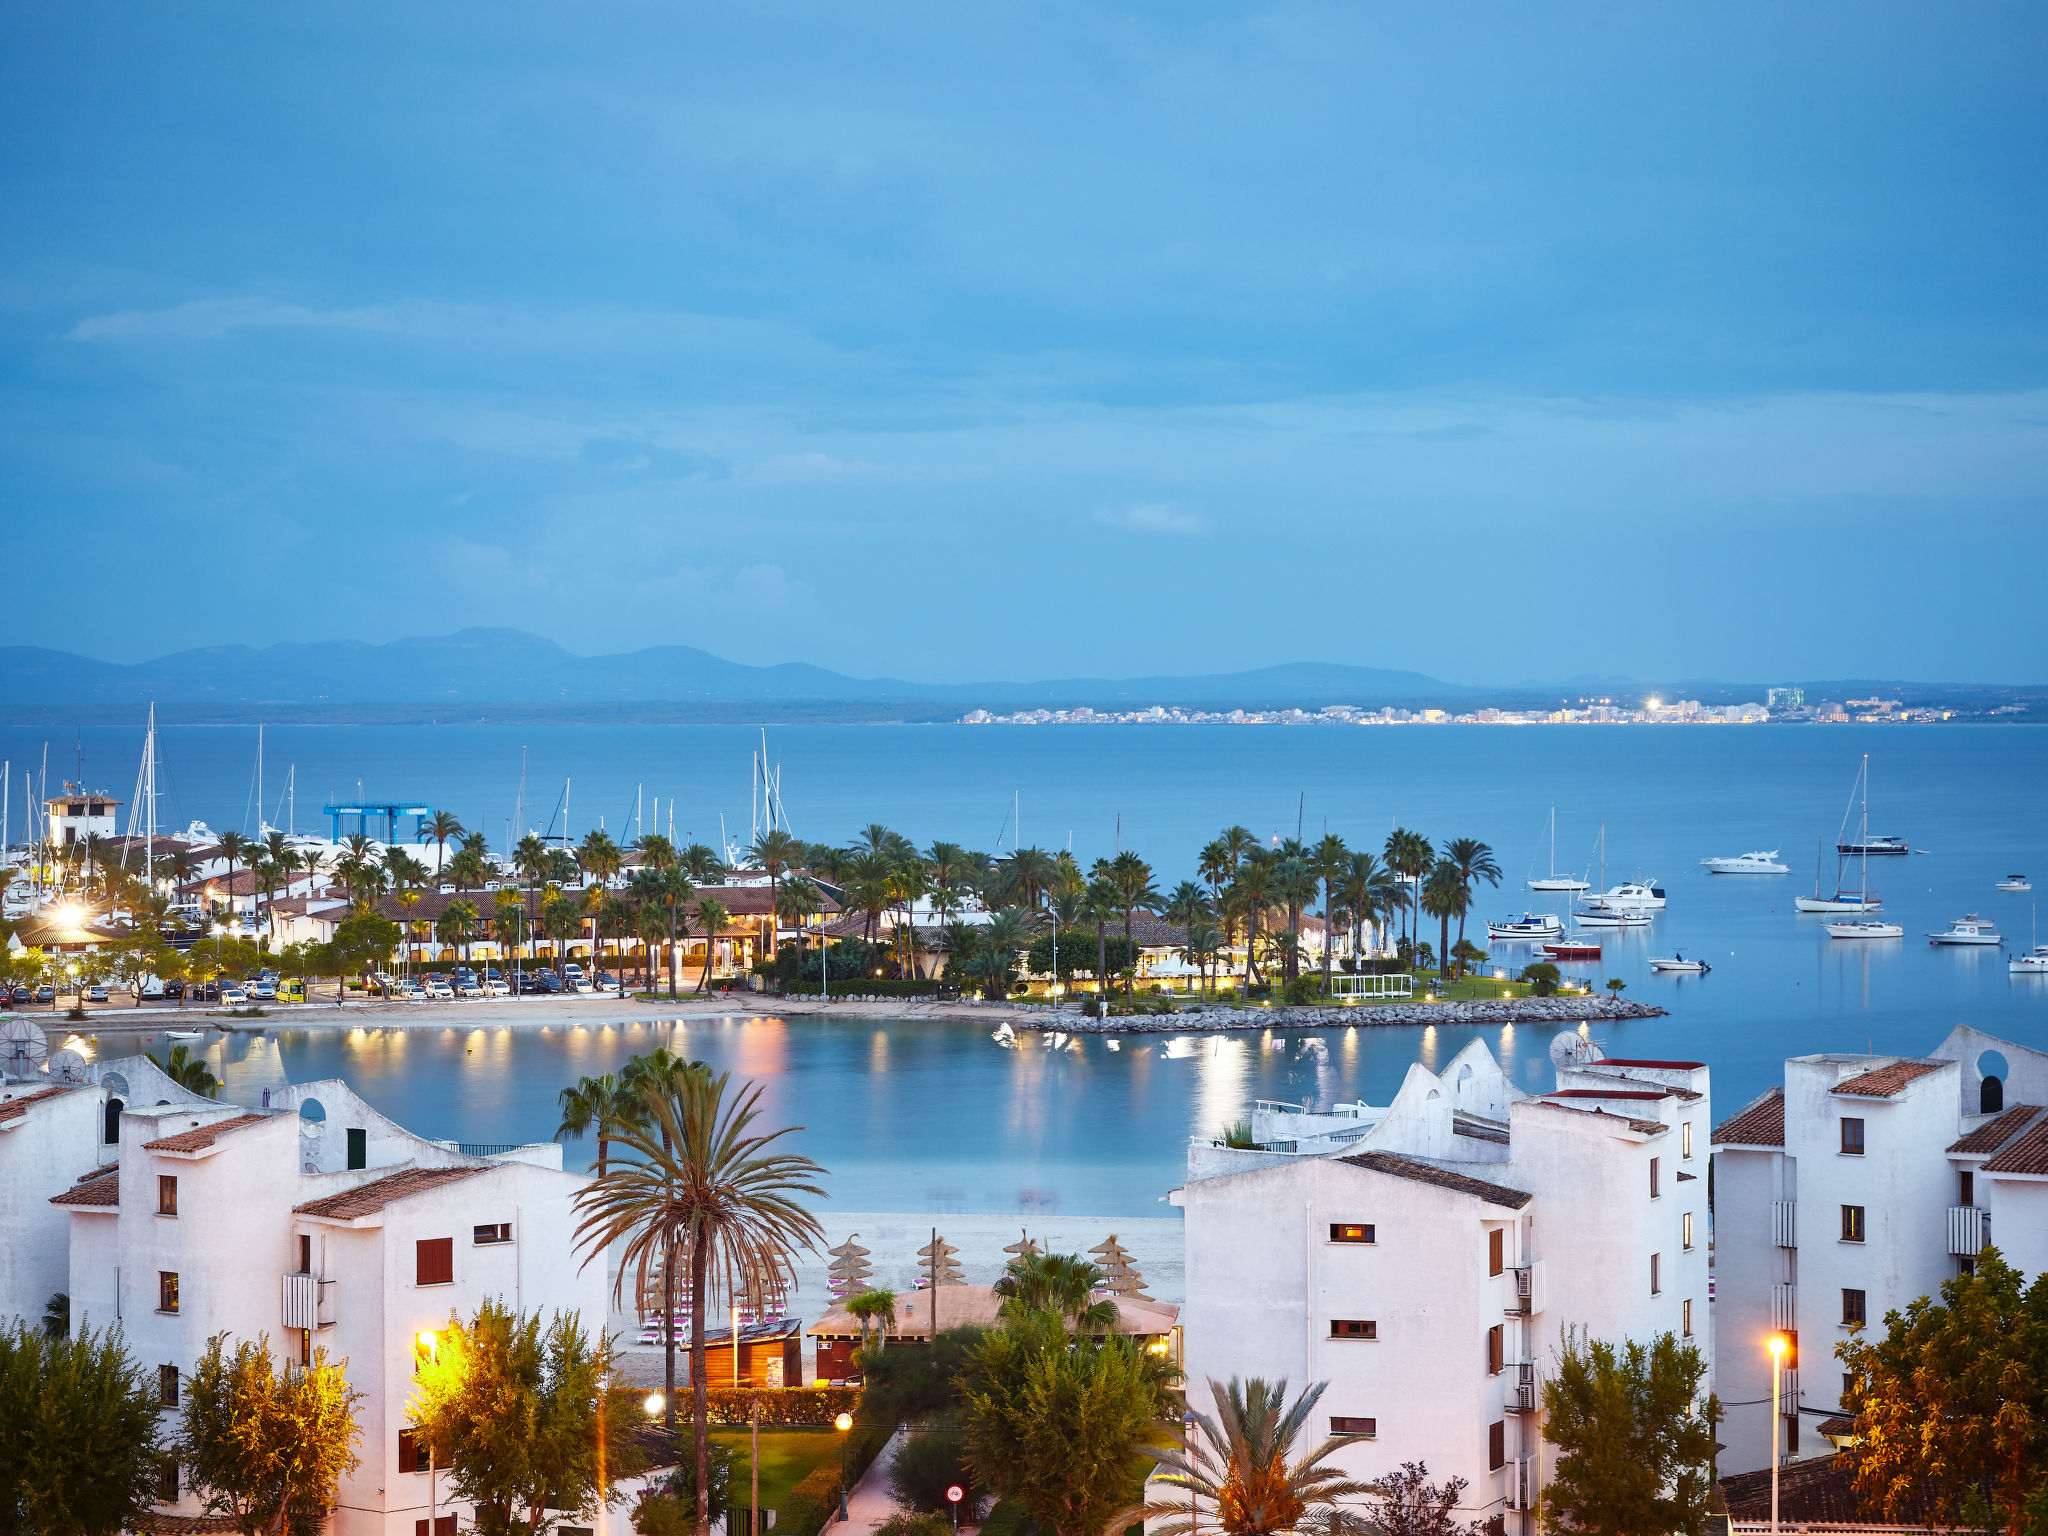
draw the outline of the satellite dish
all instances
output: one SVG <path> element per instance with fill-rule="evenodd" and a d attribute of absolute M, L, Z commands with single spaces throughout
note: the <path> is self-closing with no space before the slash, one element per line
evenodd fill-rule
<path fill-rule="evenodd" d="M 53 1080 L 69 1083 L 84 1083 L 88 1080 L 87 1064 L 83 1056 L 75 1050 L 67 1047 L 51 1053 L 48 1059 L 48 1073 Z"/>
<path fill-rule="evenodd" d="M 1562 1031 L 1554 1037 L 1549 1048 L 1549 1055 L 1553 1066 L 1560 1069 L 1579 1066 L 1604 1059 L 1604 1054 L 1598 1046 L 1575 1031 Z"/>
<path fill-rule="evenodd" d="M 10 1017 L 0 1029 L 0 1068 L 10 1077 L 26 1077 L 38 1070 L 49 1055 L 47 1038 L 43 1029 L 27 1019 Z"/>

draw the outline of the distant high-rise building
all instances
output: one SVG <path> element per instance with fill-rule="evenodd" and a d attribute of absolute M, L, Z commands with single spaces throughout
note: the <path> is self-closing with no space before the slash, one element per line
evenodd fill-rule
<path fill-rule="evenodd" d="M 1770 687 L 1767 693 L 1766 707 L 1770 709 L 1791 709 L 1804 707 L 1803 689 L 1795 687 Z"/>

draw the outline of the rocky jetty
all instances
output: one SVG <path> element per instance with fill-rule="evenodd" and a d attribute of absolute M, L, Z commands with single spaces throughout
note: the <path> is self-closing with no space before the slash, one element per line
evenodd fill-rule
<path fill-rule="evenodd" d="M 1177 1013 L 1137 1014 L 1094 1019 L 1070 1010 L 1008 1010 L 1013 1028 L 1083 1034 L 1203 1033 L 1258 1029 L 1294 1030 L 1334 1027 L 1364 1027 L 1442 1024 L 1575 1024 L 1588 1021 L 1605 1022 L 1665 1016 L 1665 1008 L 1607 997 L 1551 997 L 1462 1002 L 1442 1001 L 1343 1006 L 1248 1008 L 1198 1006 Z"/>

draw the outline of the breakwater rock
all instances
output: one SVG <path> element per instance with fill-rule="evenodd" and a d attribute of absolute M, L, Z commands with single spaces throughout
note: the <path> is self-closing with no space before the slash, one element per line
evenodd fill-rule
<path fill-rule="evenodd" d="M 1377 1004 L 1362 1006 L 1319 1006 L 1256 1008 L 1205 1007 L 1176 1013 L 1092 1018 L 1066 1010 L 1008 1011 L 1014 1028 L 1082 1034 L 1202 1033 L 1259 1029 L 1293 1030 L 1334 1027 L 1362 1027 L 1443 1024 L 1575 1024 L 1588 1021 L 1607 1022 L 1665 1016 L 1667 1010 L 1653 1005 L 1604 997 L 1534 997 L 1509 1000 L 1456 1002 L 1450 1001 Z"/>

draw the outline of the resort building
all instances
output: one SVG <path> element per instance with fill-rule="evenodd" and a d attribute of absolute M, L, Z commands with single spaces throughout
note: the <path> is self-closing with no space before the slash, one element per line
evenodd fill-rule
<path fill-rule="evenodd" d="M 881 1333 L 883 1347 L 928 1346 L 936 1334 L 960 1327 L 992 1328 L 999 1322 L 1002 1297 L 990 1286 L 961 1283 L 944 1283 L 896 1297 L 896 1315 L 885 1331 L 871 1321 L 864 1336 L 862 1323 L 847 1310 L 843 1298 L 805 1331 L 816 1341 L 816 1376 L 821 1381 L 839 1381 L 859 1376 L 853 1358 L 864 1337 L 871 1342 Z M 1113 1330 L 1165 1356 L 1177 1347 L 1180 1307 L 1151 1299 L 1102 1291 L 1094 1294 L 1094 1300 L 1109 1300 L 1117 1311 Z"/>
<path fill-rule="evenodd" d="M 1201 1141 L 1189 1148 L 1187 1184 L 1169 1197 L 1186 1212 L 1185 1360 L 1193 1404 L 1206 1402 L 1208 1381 L 1256 1375 L 1328 1383 L 1312 1431 L 1359 1436 L 1334 1455 L 1348 1476 L 1369 1480 L 1421 1461 L 1434 1481 L 1463 1476 L 1468 1486 L 1457 1519 L 1532 1532 L 1542 1482 L 1541 1387 L 1566 1329 L 1613 1341 L 1678 1334 L 1712 1360 L 1708 1300 L 1708 1069 L 1700 1063 L 1608 1058 L 1575 1033 L 1553 1044 L 1554 1089 L 1534 1094 L 1515 1088 L 1482 1041 L 1472 1041 L 1437 1073 L 1415 1064 L 1389 1106 L 1257 1104 L 1249 1149 Z"/>
<path fill-rule="evenodd" d="M 1718 1387 L 1727 1416 L 1720 1430 L 1723 1473 L 1769 1467 L 1772 1442 L 1772 1336 L 1782 1334 L 1789 1346 L 1780 1382 L 1779 1454 L 1787 1461 L 1831 1454 L 1850 1427 L 1839 1406 L 1844 1374 L 1834 1347 L 1859 1329 L 1882 1330 L 1884 1318 L 1974 1267 L 1980 1253 L 1994 1242 L 2007 1261 L 2030 1275 L 2048 1268 L 2048 1055 L 1960 1026 L 1925 1058 L 1820 1053 L 1786 1060 L 1783 1081 L 1715 1128 Z"/>
<path fill-rule="evenodd" d="M 62 794 L 44 800 L 45 838 L 55 847 L 66 848 L 94 837 L 110 839 L 116 835 L 119 809 L 123 802 L 103 792 L 86 792 L 67 782 Z"/>

